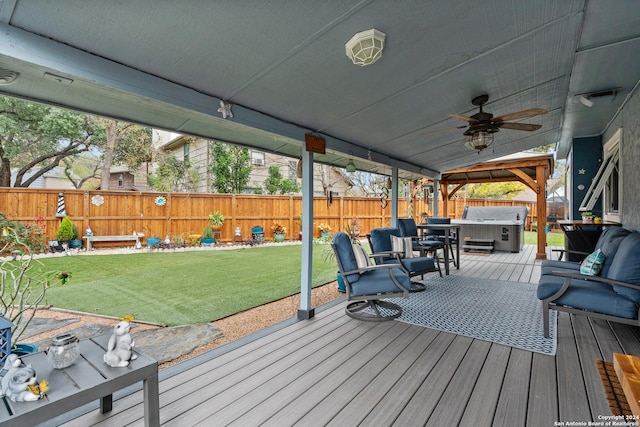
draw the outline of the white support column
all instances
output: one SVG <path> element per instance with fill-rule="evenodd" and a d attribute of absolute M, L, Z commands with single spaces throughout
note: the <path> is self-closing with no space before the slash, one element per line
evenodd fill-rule
<path fill-rule="evenodd" d="M 313 239 L 313 153 L 303 150 L 302 157 L 302 191 L 303 195 L 302 202 L 302 249 L 301 272 L 301 295 L 300 308 L 298 312 L 297 318 L 301 320 L 314 317 L 314 310 L 311 306 L 312 273 Z"/>
<path fill-rule="evenodd" d="M 391 213 L 391 227 L 397 227 L 398 223 L 398 167 L 392 167 L 392 177 L 391 175 L 392 180 L 391 199 L 392 206 Z"/>

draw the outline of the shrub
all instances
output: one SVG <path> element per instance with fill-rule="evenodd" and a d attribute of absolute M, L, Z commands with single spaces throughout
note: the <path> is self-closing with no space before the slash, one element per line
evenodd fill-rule
<path fill-rule="evenodd" d="M 69 217 L 64 216 L 62 220 L 58 230 L 56 234 L 56 239 L 60 241 L 67 241 L 75 239 L 76 237 L 74 234 L 73 225 Z"/>

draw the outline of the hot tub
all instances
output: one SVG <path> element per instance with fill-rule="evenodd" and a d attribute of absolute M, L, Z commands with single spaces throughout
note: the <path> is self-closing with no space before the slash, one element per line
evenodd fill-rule
<path fill-rule="evenodd" d="M 528 211 L 527 206 L 516 206 L 512 207 L 465 207 L 462 219 L 452 220 L 452 223 L 460 225 L 460 242 L 464 242 L 465 239 L 488 240 L 493 240 L 493 249 L 499 251 L 518 252 L 524 247 L 524 228 Z"/>

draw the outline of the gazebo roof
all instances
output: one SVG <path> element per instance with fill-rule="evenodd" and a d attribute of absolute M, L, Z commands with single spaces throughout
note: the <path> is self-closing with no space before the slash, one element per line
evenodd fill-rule
<path fill-rule="evenodd" d="M 536 169 L 540 166 L 546 167 L 548 176 L 553 169 L 554 165 L 553 154 L 543 153 L 515 153 L 517 154 L 498 158 L 494 160 L 480 163 L 468 167 L 442 172 L 441 184 L 459 184 L 493 182 L 524 181 L 523 177 L 529 177 L 536 180 Z"/>

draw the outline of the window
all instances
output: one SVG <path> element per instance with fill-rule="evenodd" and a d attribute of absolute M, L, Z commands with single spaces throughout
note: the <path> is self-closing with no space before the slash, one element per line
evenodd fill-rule
<path fill-rule="evenodd" d="M 188 161 L 189 159 L 189 154 L 190 148 L 189 143 L 185 143 L 183 146 L 183 159 L 184 161 Z"/>
<path fill-rule="evenodd" d="M 117 181 L 118 188 L 122 188 L 123 186 L 123 175 L 121 172 L 118 176 L 118 183 Z"/>
<path fill-rule="evenodd" d="M 265 164 L 265 156 L 264 152 L 252 151 L 251 154 L 251 164 L 257 166 L 264 166 Z"/>
<path fill-rule="evenodd" d="M 289 179 L 293 182 L 296 182 L 297 174 L 297 163 L 299 163 L 295 160 L 288 162 L 289 169 L 288 170 L 288 175 Z"/>
<path fill-rule="evenodd" d="M 605 144 L 603 148 L 603 161 L 590 186 L 580 206 L 579 210 L 584 211 L 589 211 L 593 209 L 596 202 L 600 195 L 603 194 L 603 219 L 608 221 L 621 222 L 621 209 L 622 205 L 621 194 L 621 176 L 619 172 L 620 142 L 622 129 L 618 129 L 614 135 Z"/>

